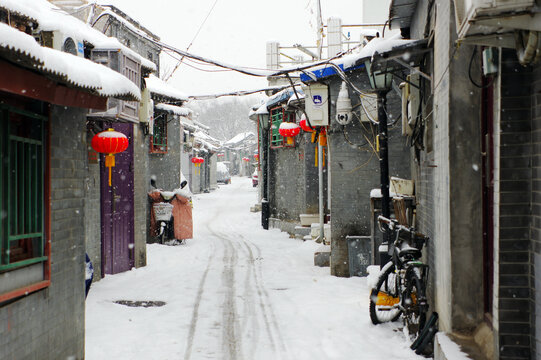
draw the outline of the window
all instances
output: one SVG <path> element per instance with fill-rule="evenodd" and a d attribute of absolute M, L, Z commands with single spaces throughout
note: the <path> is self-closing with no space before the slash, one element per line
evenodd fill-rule
<path fill-rule="evenodd" d="M 154 119 L 153 134 L 150 140 L 150 153 L 167 153 L 167 118 L 165 114 L 161 114 Z"/>
<path fill-rule="evenodd" d="M 295 122 L 295 113 L 290 111 L 286 111 L 283 107 L 278 107 L 271 109 L 270 117 L 271 123 L 271 129 L 270 133 L 271 139 L 271 148 L 274 148 L 286 146 L 284 139 L 280 134 L 279 131 L 280 124 L 283 122 Z"/>
<path fill-rule="evenodd" d="M 45 218 L 46 181 L 45 150 L 45 126 L 46 117 L 17 108 L 0 105 L 0 157 L 3 161 L 0 168 L 0 302 L 21 295 L 16 292 L 21 289 L 28 293 L 48 285 L 48 277 L 45 273 L 49 251 L 46 243 Z M 10 272 L 15 272 L 18 276 L 9 276 Z"/>

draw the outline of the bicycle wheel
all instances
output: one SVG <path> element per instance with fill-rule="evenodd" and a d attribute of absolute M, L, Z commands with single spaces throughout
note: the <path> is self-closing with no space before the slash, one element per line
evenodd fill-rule
<path fill-rule="evenodd" d="M 397 275 L 395 272 L 395 267 L 393 263 L 389 261 L 383 268 L 378 278 L 376 286 L 371 290 L 369 307 L 371 322 L 376 325 L 385 322 L 396 321 L 400 316 L 402 311 L 398 308 L 399 300 L 399 291 L 397 288 Z"/>
<path fill-rule="evenodd" d="M 423 330 L 426 320 L 426 315 L 428 308 L 425 291 L 424 282 L 421 280 L 422 276 L 422 271 L 418 266 L 413 268 L 409 269 L 406 275 L 406 289 L 403 296 L 402 305 L 404 309 L 404 319 L 405 325 L 410 335 L 415 338 Z"/>

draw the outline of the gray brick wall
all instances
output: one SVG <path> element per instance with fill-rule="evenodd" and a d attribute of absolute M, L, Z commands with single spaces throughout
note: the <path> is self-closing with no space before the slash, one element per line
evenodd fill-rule
<path fill-rule="evenodd" d="M 270 168 L 272 169 L 269 175 L 269 194 L 270 216 L 284 221 L 293 222 L 299 222 L 299 214 L 305 213 L 305 197 L 304 192 L 306 188 L 304 172 L 304 166 L 305 146 L 307 146 L 307 142 L 303 135 L 296 136 L 297 146 L 293 148 L 283 147 L 281 148 L 269 149 L 269 156 L 271 164 Z"/>
<path fill-rule="evenodd" d="M 376 188 L 380 188 L 379 157 L 366 142 L 364 134 L 375 143 L 372 134 L 377 134 L 377 128 L 369 123 L 360 123 L 357 117 L 342 130 L 341 126 L 335 121 L 336 109 L 335 105 L 341 83 L 341 79 L 333 79 L 330 85 L 331 111 L 330 113 L 331 127 L 328 138 L 331 157 L 331 274 L 338 276 L 349 276 L 348 252 L 345 237 L 349 235 L 370 235 L 370 190 Z M 409 151 L 405 139 L 401 135 L 400 123 L 390 127 L 388 139 L 389 145 L 389 175 L 404 178 L 410 178 Z M 387 95 L 387 107 L 389 115 L 389 124 L 400 114 L 400 97 L 392 90 Z M 361 70 L 349 78 L 361 89 L 370 89 L 369 81 L 365 69 Z M 359 98 L 350 89 L 350 97 L 354 108 L 358 109 Z"/>
<path fill-rule="evenodd" d="M 134 124 L 134 182 L 134 204 L 135 208 L 134 215 L 134 263 L 136 268 L 146 266 L 146 244 L 149 233 L 149 225 L 150 219 L 148 193 L 150 189 L 149 151 L 149 136 L 143 134 L 143 132 L 137 124 Z"/>
<path fill-rule="evenodd" d="M 85 179 L 85 202 L 84 206 L 85 220 L 85 243 L 86 251 L 90 258 L 94 269 L 94 276 L 93 281 L 97 281 L 101 279 L 101 220 L 100 187 L 100 168 L 99 163 L 92 164 L 87 162 L 87 176 Z M 91 150 L 91 140 L 94 133 L 87 132 L 86 143 L 87 149 Z"/>
<path fill-rule="evenodd" d="M 70 358 L 84 359 L 84 267 L 85 257 L 84 204 L 86 169 L 86 156 L 85 135 L 86 110 L 73 108 L 53 107 L 51 126 L 51 216 L 52 220 L 51 237 L 51 283 L 50 287 L 14 301 L 0 308 L 0 358 L 8 360 L 53 360 Z"/>
<path fill-rule="evenodd" d="M 529 331 L 531 324 L 531 307 L 535 307 L 535 295 L 530 284 L 534 282 L 529 250 L 531 198 L 532 191 L 531 140 L 532 136 L 531 107 L 532 90 L 531 83 L 531 69 L 519 65 L 514 51 L 503 51 L 502 58 L 501 112 L 500 159 L 500 209 L 499 252 L 498 256 L 499 270 L 499 296 L 498 303 L 500 359 L 529 359 L 531 341 Z M 532 245 L 536 242 L 532 239 Z"/>
<path fill-rule="evenodd" d="M 536 358 L 541 358 L 541 65 L 537 65 L 534 70 L 534 80 L 532 88 L 532 130 L 531 134 L 532 144 L 532 156 L 531 160 L 532 172 L 532 184 L 531 211 L 532 215 L 531 224 L 531 247 L 533 254 L 535 270 L 531 279 L 532 291 L 532 329 L 532 354 L 536 354 Z"/>

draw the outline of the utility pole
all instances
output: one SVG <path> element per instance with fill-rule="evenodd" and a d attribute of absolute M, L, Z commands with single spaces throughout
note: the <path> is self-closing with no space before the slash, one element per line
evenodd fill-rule
<path fill-rule="evenodd" d="M 323 35 L 323 24 L 321 10 L 321 4 L 320 0 L 317 0 L 316 10 L 317 12 L 317 45 L 318 49 L 317 50 L 318 59 L 316 60 L 321 60 L 322 58 Z"/>

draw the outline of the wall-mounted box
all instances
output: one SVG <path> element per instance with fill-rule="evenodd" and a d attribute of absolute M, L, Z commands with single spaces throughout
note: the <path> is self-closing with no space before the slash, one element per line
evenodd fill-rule
<path fill-rule="evenodd" d="M 323 84 L 314 83 L 307 86 L 303 86 L 303 90 L 306 94 L 305 99 L 305 110 L 308 117 L 309 121 L 312 126 L 329 126 L 329 105 L 328 86 Z"/>

